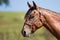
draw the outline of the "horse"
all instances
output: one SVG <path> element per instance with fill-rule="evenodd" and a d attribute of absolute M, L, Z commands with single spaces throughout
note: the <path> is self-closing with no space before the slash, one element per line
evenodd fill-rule
<path fill-rule="evenodd" d="M 52 11 L 51 10 L 40 7 L 39 8 L 33 0 L 33 7 L 30 3 L 29 5 L 29 2 L 27 2 L 29 9 L 26 14 L 24 18 L 24 24 L 21 32 L 24 37 L 28 37 L 31 36 L 32 32 L 33 33 L 38 29 L 39 29 L 44 26 L 44 27 L 50 31 L 58 40 L 60 40 L 60 14 L 56 12 Z"/>

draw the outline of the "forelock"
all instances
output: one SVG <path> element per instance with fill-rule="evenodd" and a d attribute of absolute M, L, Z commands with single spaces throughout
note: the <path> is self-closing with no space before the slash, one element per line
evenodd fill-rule
<path fill-rule="evenodd" d="M 29 14 L 34 10 L 36 9 L 33 7 L 29 9 L 25 15 L 24 19 L 25 19 L 29 16 L 27 15 L 31 15 Z"/>

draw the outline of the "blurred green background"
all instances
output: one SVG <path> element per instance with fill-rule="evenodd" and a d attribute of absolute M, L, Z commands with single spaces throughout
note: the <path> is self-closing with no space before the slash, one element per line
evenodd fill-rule
<path fill-rule="evenodd" d="M 37 30 L 30 38 L 26 37 L 23 37 L 21 33 L 21 30 L 23 26 L 24 18 L 25 12 L 0 12 L 0 40 L 56 40 L 56 38 L 47 30 L 43 27 Z"/>

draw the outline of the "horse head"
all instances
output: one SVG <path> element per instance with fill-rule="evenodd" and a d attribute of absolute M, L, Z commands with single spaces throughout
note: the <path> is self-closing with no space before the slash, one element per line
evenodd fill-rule
<path fill-rule="evenodd" d="M 44 18 L 41 12 L 40 13 L 40 8 L 36 5 L 34 1 L 33 2 L 33 6 L 27 2 L 27 3 L 29 7 L 29 9 L 26 14 L 24 19 L 25 19 L 24 25 L 22 30 L 22 34 L 25 38 L 25 36 L 30 36 L 30 34 L 34 33 L 37 29 L 41 28 L 43 25 Z"/>

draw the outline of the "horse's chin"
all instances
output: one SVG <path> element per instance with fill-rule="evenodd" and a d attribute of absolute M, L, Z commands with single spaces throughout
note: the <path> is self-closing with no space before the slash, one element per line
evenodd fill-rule
<path fill-rule="evenodd" d="M 27 37 L 31 37 L 31 34 L 27 35 L 25 36 Z"/>

